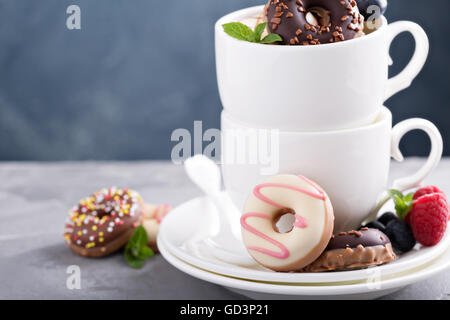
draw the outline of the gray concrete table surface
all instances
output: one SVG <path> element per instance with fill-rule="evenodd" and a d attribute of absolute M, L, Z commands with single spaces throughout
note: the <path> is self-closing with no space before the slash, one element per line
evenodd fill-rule
<path fill-rule="evenodd" d="M 146 201 L 156 203 L 168 203 L 175 206 L 202 194 L 185 175 L 182 167 L 168 162 L 60 162 L 42 163 L 12 162 L 0 163 L 0 299 L 241 299 L 245 298 L 216 285 L 191 277 L 174 268 L 159 255 L 148 261 L 142 269 L 135 270 L 128 267 L 121 253 L 100 259 L 85 259 L 74 254 L 64 245 L 62 233 L 68 210 L 81 198 L 105 186 L 125 186 L 139 191 Z M 450 269 L 432 278 L 412 285 L 382 299 L 450 299 Z M 443 161 L 425 183 L 440 186 L 450 196 L 450 158 Z M 403 176 L 419 168 L 424 159 L 412 158 L 400 164 L 392 163 L 392 178 Z M 71 265 L 78 265 L 81 269 L 81 290 L 70 290 L 66 288 L 67 268 Z"/>

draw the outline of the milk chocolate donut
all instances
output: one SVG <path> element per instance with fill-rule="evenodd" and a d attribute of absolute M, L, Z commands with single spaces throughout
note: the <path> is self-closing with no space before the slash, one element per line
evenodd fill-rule
<path fill-rule="evenodd" d="M 69 212 L 69 216 L 65 226 L 64 235 L 65 241 L 68 247 L 76 253 L 82 256 L 89 257 L 100 257 L 105 256 L 116 251 L 125 245 L 129 240 L 138 224 L 142 212 L 143 202 L 141 197 L 137 192 L 127 189 L 112 188 L 103 189 L 79 201 L 78 205 L 72 208 Z"/>
<path fill-rule="evenodd" d="M 348 232 L 342 232 L 332 238 L 329 243 L 326 249 L 318 259 L 311 264 L 305 267 L 302 271 L 307 272 L 316 272 L 357 269 L 375 265 L 380 265 L 395 260 L 396 256 L 394 252 L 389 238 L 382 232 L 376 229 L 367 228 L 363 228 L 358 231 L 353 230 Z"/>
<path fill-rule="evenodd" d="M 302 176 L 290 175 L 279 175 L 270 178 L 254 188 L 253 192 L 247 200 L 241 220 L 243 240 L 246 247 L 251 256 L 260 264 L 275 271 L 297 271 L 317 259 L 326 247 L 332 235 L 334 220 L 333 208 L 327 195 L 318 185 Z M 287 213 L 291 213 L 295 216 L 295 220 L 290 231 L 281 234 L 276 228 L 276 224 L 280 217 Z"/>
<path fill-rule="evenodd" d="M 352 39 L 361 35 L 364 24 L 364 18 L 359 12 L 356 2 L 353 0 L 269 0 L 265 8 L 265 12 L 267 17 L 269 32 L 279 34 L 283 39 L 283 44 L 288 45 L 313 45 L 337 42 Z M 308 12 L 314 12 L 317 17 L 316 19 L 317 23 L 308 22 L 307 17 Z"/>

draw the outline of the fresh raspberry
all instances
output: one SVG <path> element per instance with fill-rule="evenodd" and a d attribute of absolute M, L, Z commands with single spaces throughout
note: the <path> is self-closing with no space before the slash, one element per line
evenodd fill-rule
<path fill-rule="evenodd" d="M 425 195 L 438 193 L 443 195 L 446 201 L 448 202 L 447 198 L 444 192 L 437 187 L 435 186 L 427 186 L 419 189 L 414 193 L 413 200 L 416 200 Z M 409 224 L 410 224 L 410 219 L 411 215 L 409 214 L 407 214 L 405 218 L 405 222 Z M 450 215 L 449 213 L 448 218 L 450 221 Z"/>
<path fill-rule="evenodd" d="M 444 195 L 445 198 L 445 193 L 437 187 L 435 186 L 427 186 L 419 189 L 414 193 L 413 200 L 416 200 L 422 196 L 428 194 L 440 193 Z"/>
<path fill-rule="evenodd" d="M 413 206 L 409 214 L 410 217 L 409 222 L 415 238 L 418 242 L 425 246 L 432 246 L 438 244 L 443 237 L 446 230 L 449 211 L 448 203 L 445 197 L 442 193 L 434 193 L 432 194 L 427 194 L 423 195 L 413 202 Z"/>

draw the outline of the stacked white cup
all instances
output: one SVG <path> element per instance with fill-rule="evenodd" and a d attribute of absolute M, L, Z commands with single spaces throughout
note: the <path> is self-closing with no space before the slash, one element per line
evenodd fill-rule
<path fill-rule="evenodd" d="M 267 178 L 267 175 L 282 173 L 301 174 L 319 183 L 329 195 L 335 211 L 335 231 L 345 231 L 357 227 L 377 205 L 388 186 L 389 165 L 391 156 L 400 162 L 403 158 L 398 148 L 401 139 L 405 133 L 417 129 L 423 130 L 430 136 L 432 149 L 424 166 L 414 175 L 396 180 L 392 186 L 397 189 L 404 190 L 420 185 L 440 161 L 443 147 L 442 138 L 437 128 L 427 120 L 411 119 L 401 122 L 392 129 L 392 115 L 383 103 L 393 95 L 408 87 L 421 70 L 426 60 L 429 48 L 428 39 L 422 28 L 415 23 L 404 21 L 388 24 L 385 18 L 381 17 L 381 26 L 375 31 L 360 38 L 331 44 L 312 46 L 294 46 L 266 45 L 237 40 L 224 33 L 223 25 L 230 22 L 237 22 L 261 14 L 263 7 L 259 6 L 238 11 L 225 16 L 216 23 L 216 61 L 219 90 L 224 110 L 222 114 L 222 164 L 225 186 L 236 205 L 241 209 L 253 187 Z M 407 31 L 412 34 L 416 43 L 416 49 L 411 60 L 404 70 L 395 77 L 388 79 L 388 70 L 390 63 L 389 48 L 396 35 Z"/>

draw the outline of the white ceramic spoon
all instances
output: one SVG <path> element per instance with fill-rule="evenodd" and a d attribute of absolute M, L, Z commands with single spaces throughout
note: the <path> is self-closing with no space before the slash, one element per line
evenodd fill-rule
<path fill-rule="evenodd" d="M 216 258 L 229 263 L 247 266 L 256 264 L 255 262 L 249 255 L 242 241 L 239 223 L 240 213 L 228 197 L 225 197 L 221 191 L 221 175 L 219 167 L 213 161 L 207 157 L 202 155 L 197 155 L 186 160 L 184 164 L 186 173 L 189 177 L 208 197 L 212 201 L 216 208 L 215 222 L 212 229 L 212 234 L 203 239 L 206 245 L 211 249 L 210 251 Z"/>

